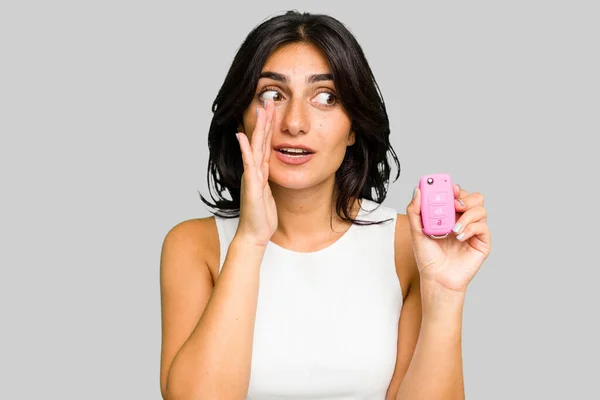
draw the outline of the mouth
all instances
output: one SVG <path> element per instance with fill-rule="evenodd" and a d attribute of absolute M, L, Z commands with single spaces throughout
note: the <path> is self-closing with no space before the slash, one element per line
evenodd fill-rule
<path fill-rule="evenodd" d="M 287 143 L 284 143 L 274 147 L 274 150 L 279 152 L 287 156 L 294 157 L 294 156 L 298 157 L 305 156 L 316 152 L 312 149 L 303 145 L 295 145 Z"/>
<path fill-rule="evenodd" d="M 307 150 L 296 148 L 277 148 L 275 150 L 285 155 L 293 157 L 298 157 L 305 156 L 311 154 L 313 154 L 313 152 Z"/>
<path fill-rule="evenodd" d="M 305 146 L 292 145 L 288 144 L 284 144 L 274 147 L 278 159 L 286 164 L 293 165 L 299 165 L 303 164 L 311 159 L 315 151 Z"/>

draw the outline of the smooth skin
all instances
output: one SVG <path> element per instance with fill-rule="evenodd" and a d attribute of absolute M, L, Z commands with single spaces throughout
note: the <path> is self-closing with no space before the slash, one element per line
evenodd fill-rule
<path fill-rule="evenodd" d="M 351 226 L 337 217 L 332 207 L 336 171 L 342 161 L 346 148 L 355 143 L 349 117 L 335 97 L 335 84 L 326 76 L 330 71 L 326 57 L 319 49 L 307 44 L 287 45 L 273 53 L 263 67 L 263 72 L 272 72 L 258 81 L 255 99 L 246 111 L 238 135 L 244 166 L 242 181 L 240 222 L 219 275 L 219 240 L 213 216 L 180 222 L 168 232 L 163 242 L 160 270 L 162 310 L 162 339 L 160 377 L 160 387 L 164 399 L 245 399 L 248 390 L 260 268 L 266 245 L 271 241 L 283 247 L 297 251 L 314 251 L 330 246 Z M 482 195 L 470 193 L 455 186 L 457 221 L 463 225 L 462 230 L 442 240 L 429 239 L 421 230 L 418 190 L 403 214 L 398 215 L 395 235 L 396 271 L 404 296 L 398 331 L 398 349 L 396 366 L 385 399 L 464 399 L 461 349 L 462 311 L 467 286 L 490 252 L 491 244 Z M 273 156 L 273 147 L 284 142 L 307 145 L 316 151 L 313 158 L 301 166 L 286 165 Z M 455 237 L 463 231 L 461 241 Z"/>

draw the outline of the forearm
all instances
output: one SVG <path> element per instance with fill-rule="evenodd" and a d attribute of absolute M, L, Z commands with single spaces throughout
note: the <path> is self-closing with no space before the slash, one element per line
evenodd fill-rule
<path fill-rule="evenodd" d="M 438 290 L 421 285 L 421 293 L 423 312 L 420 332 L 411 362 L 399 389 L 397 400 L 464 400 L 464 386 L 462 356 L 462 318 L 464 302 L 464 295 L 443 293 Z"/>
<path fill-rule="evenodd" d="M 257 304 L 260 270 L 264 249 L 243 241 L 241 238 L 234 238 L 230 246 L 223 266 L 201 318 L 188 339 L 175 357 L 169 372 L 167 387 L 169 398 L 174 400 L 219 398 L 220 399 L 241 399 L 245 398 L 249 382 L 253 336 Z"/>

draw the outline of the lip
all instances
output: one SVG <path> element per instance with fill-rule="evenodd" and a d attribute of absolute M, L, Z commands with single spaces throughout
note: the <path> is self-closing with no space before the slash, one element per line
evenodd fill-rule
<path fill-rule="evenodd" d="M 315 150 L 312 149 L 306 146 L 299 144 L 282 143 L 272 148 L 275 148 L 273 149 L 279 152 L 280 149 L 285 148 L 299 149 L 307 151 L 311 153 L 315 153 Z"/>
<path fill-rule="evenodd" d="M 314 155 L 314 153 L 310 153 L 305 155 L 299 156 L 293 156 L 287 155 L 279 151 L 275 150 L 276 155 L 277 159 L 281 161 L 282 163 L 290 165 L 301 165 L 307 163 Z M 294 148 L 298 148 L 300 147 L 296 147 Z"/>

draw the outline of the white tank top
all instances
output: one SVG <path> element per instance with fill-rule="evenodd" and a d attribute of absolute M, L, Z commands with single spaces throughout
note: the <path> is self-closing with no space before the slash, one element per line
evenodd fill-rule
<path fill-rule="evenodd" d="M 394 242 L 396 211 L 364 198 L 358 219 L 375 221 L 390 220 L 381 224 L 366 226 L 352 225 L 341 238 L 326 248 L 312 253 L 302 253 L 285 249 L 271 242 L 267 246 L 261 267 L 249 390 L 246 400 L 384 400 L 395 366 L 397 352 L 398 326 L 403 297 L 395 266 Z M 220 271 L 239 219 L 216 218 L 220 242 Z"/>

